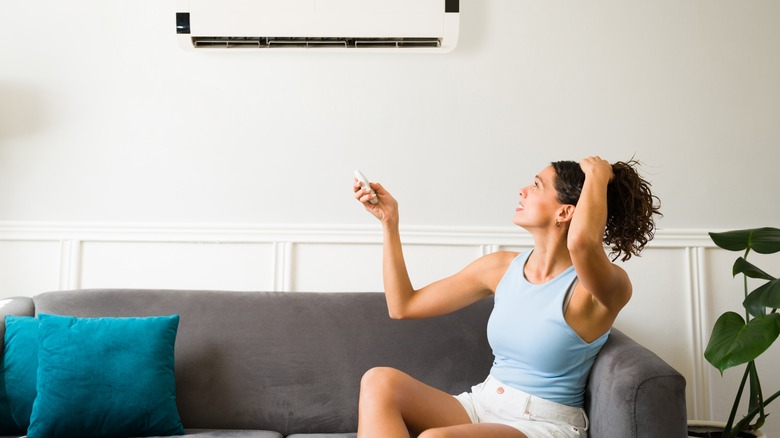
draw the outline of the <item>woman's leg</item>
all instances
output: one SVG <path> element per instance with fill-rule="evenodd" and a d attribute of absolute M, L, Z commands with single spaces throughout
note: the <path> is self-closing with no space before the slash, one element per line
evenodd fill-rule
<path fill-rule="evenodd" d="M 462 405 L 451 395 L 422 383 L 403 372 L 390 368 L 373 368 L 364 375 L 361 383 L 359 405 L 358 438 L 395 437 L 409 437 L 431 428 L 466 424 L 470 424 L 471 420 Z"/>
<path fill-rule="evenodd" d="M 418 438 L 527 438 L 525 434 L 510 426 L 493 423 L 483 423 L 479 424 L 469 424 L 452 426 L 430 429 L 422 433 Z"/>

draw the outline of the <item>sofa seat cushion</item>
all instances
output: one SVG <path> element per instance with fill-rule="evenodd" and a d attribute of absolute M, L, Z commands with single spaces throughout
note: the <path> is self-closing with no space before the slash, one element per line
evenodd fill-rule
<path fill-rule="evenodd" d="M 289 436 L 288 438 L 356 438 L 357 434 L 355 433 L 336 433 L 334 434 L 294 434 Z"/>
<path fill-rule="evenodd" d="M 218 429 L 185 429 L 185 434 L 179 436 L 194 436 L 198 438 L 283 438 L 283 435 L 277 432 L 261 430 L 230 430 L 226 429 L 222 430 Z M 327 437 L 331 438 L 350 437 L 354 438 L 356 434 L 346 434 L 342 435 L 339 434 L 335 435 L 302 435 L 305 437 Z M 0 438 L 25 438 L 24 436 L 16 435 L 6 436 L 8 435 L 0 435 Z M 162 438 L 160 435 L 146 438 Z"/>
<path fill-rule="evenodd" d="M 283 438 L 283 435 L 277 432 L 262 430 L 242 430 L 220 429 L 185 429 L 185 436 L 196 436 L 199 438 Z"/>

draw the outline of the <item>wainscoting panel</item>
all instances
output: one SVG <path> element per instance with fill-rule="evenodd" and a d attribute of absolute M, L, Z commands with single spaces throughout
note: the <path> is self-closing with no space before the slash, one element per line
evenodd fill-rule
<path fill-rule="evenodd" d="M 304 292 L 333 291 L 353 292 L 382 291 L 382 246 L 378 243 L 303 243 L 294 245 L 292 258 L 293 272 L 291 290 Z"/>
<path fill-rule="evenodd" d="M 81 253 L 80 288 L 148 288 L 242 290 L 274 290 L 274 244 L 246 243 L 143 242 L 83 242 Z"/>
<path fill-rule="evenodd" d="M 292 261 L 294 268 L 292 291 L 308 291 L 323 292 L 334 291 L 357 292 L 373 291 L 378 292 L 383 291 L 382 274 L 382 243 L 364 243 L 346 244 L 324 243 L 305 243 L 294 245 Z M 478 245 L 404 244 L 404 255 L 408 271 L 414 287 L 418 288 L 442 278 L 456 273 L 483 253 L 483 247 Z"/>
<path fill-rule="evenodd" d="M 61 266 L 61 253 L 62 247 L 59 241 L 40 241 L 0 240 L 0 298 L 11 296 L 32 296 L 42 291 L 56 290 L 60 288 Z"/>
<path fill-rule="evenodd" d="M 631 300 L 621 312 L 614 325 L 642 344 L 652 346 L 653 351 L 687 377 L 687 400 L 693 400 L 695 385 L 692 384 L 695 379 L 694 356 L 698 353 L 692 348 L 693 342 L 692 307 L 690 297 L 691 292 L 689 284 L 690 273 L 685 249 L 673 248 L 647 248 L 640 257 L 635 257 L 621 265 L 627 272 L 632 280 L 633 292 Z M 695 406 L 689 403 L 688 410 L 695 410 Z"/>
<path fill-rule="evenodd" d="M 455 245 L 405 245 L 404 252 L 407 267 L 413 286 L 419 288 L 438 280 L 456 273 L 482 255 L 483 250 L 481 246 Z"/>

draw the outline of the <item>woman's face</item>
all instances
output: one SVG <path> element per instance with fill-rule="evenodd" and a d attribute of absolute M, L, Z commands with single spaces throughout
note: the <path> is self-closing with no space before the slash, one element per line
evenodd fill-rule
<path fill-rule="evenodd" d="M 513 222 L 517 225 L 526 228 L 542 228 L 554 225 L 561 204 L 557 200 L 558 195 L 554 183 L 556 175 L 552 166 L 548 166 L 542 171 L 534 177 L 532 183 L 518 191 L 521 198 L 516 210 Z"/>

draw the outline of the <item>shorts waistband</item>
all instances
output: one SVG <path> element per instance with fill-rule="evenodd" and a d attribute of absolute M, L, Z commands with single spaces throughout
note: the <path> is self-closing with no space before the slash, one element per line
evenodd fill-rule
<path fill-rule="evenodd" d="M 576 407 L 565 405 L 538 397 L 504 384 L 490 374 L 483 384 L 482 391 L 488 394 L 493 394 L 498 397 L 502 397 L 506 402 L 519 408 L 527 415 L 547 420 L 561 421 L 571 425 L 579 427 L 585 430 L 589 429 L 589 421 L 583 409 Z"/>

